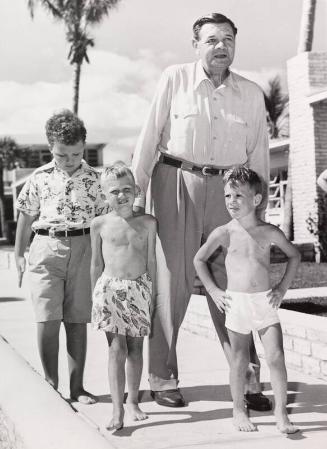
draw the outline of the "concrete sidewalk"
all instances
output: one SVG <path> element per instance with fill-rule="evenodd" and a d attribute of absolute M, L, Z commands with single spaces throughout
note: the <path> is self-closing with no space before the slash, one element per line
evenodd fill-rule
<path fill-rule="evenodd" d="M 147 380 L 147 360 L 144 361 L 144 372 L 141 385 L 142 401 L 141 407 L 150 415 L 147 420 L 139 423 L 133 422 L 126 416 L 124 429 L 118 432 L 110 433 L 104 429 L 109 419 L 112 409 L 107 378 L 107 347 L 104 334 L 90 330 L 88 336 L 88 353 L 85 374 L 85 387 L 100 398 L 96 405 L 86 406 L 74 403 L 77 413 L 85 419 L 85 426 L 95 427 L 108 440 L 108 447 L 123 449 L 161 449 L 176 448 L 183 449 L 197 447 L 204 449 L 216 447 L 225 448 L 260 448 L 307 448 L 324 449 L 327 444 L 327 384 L 320 380 L 289 370 L 289 409 L 292 421 L 300 427 L 301 432 L 289 437 L 283 436 L 275 429 L 273 413 L 251 413 L 251 417 L 258 427 L 258 432 L 248 433 L 236 432 L 231 423 L 231 414 L 232 406 L 228 382 L 229 370 L 221 348 L 217 342 L 184 331 L 180 333 L 178 351 L 179 357 L 181 388 L 188 403 L 186 408 L 172 409 L 159 406 L 150 399 Z M 21 290 L 17 288 L 14 269 L 0 269 L 0 333 L 19 354 L 37 371 L 42 374 L 42 370 L 37 351 L 35 329 L 31 304 L 27 299 L 26 280 Z M 64 397 L 68 397 L 68 377 L 65 350 L 65 338 L 62 332 L 61 339 L 60 366 L 60 391 Z M 262 379 L 267 395 L 272 396 L 268 373 L 263 360 Z M 28 388 L 23 379 L 20 388 Z M 29 412 L 33 414 L 33 404 L 31 403 Z M 5 369 L 5 361 L 1 360 L 2 369 Z M 54 428 L 54 432 L 61 430 Z"/>

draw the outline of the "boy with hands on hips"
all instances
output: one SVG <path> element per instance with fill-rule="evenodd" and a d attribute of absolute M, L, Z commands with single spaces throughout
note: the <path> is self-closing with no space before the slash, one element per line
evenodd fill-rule
<path fill-rule="evenodd" d="M 257 429 L 248 417 L 244 401 L 244 390 L 249 357 L 248 345 L 252 330 L 257 330 L 264 347 L 266 360 L 270 369 L 271 382 L 275 398 L 275 415 L 278 429 L 283 433 L 294 433 L 299 430 L 289 420 L 286 409 L 287 393 L 287 376 L 284 358 L 282 332 L 277 312 L 282 300 L 294 277 L 300 260 L 299 252 L 277 227 L 258 218 L 257 209 L 262 199 L 262 183 L 260 177 L 252 170 L 243 166 L 238 166 L 229 170 L 224 177 L 226 206 L 232 220 L 225 225 L 216 228 L 195 256 L 194 263 L 197 272 L 204 286 L 212 297 L 218 308 L 226 313 L 226 326 L 231 344 L 232 354 L 230 373 L 230 383 L 233 400 L 233 423 L 239 431 L 252 431 Z M 226 291 L 221 290 L 215 283 L 208 269 L 207 260 L 219 246 L 227 253 L 225 261 L 228 281 Z M 270 246 L 276 244 L 288 257 L 286 270 L 279 284 L 271 288 L 269 272 L 270 266 Z"/>

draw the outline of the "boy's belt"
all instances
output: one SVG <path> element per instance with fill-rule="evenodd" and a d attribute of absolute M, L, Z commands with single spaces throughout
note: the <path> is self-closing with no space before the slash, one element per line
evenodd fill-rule
<path fill-rule="evenodd" d="M 35 234 L 43 235 L 47 235 L 51 237 L 69 237 L 76 236 L 85 235 L 90 233 L 90 228 L 86 228 L 70 230 L 66 230 L 56 231 L 54 229 L 48 228 L 50 229 L 36 229 L 34 230 Z"/>
<path fill-rule="evenodd" d="M 188 162 L 177 159 L 161 154 L 159 161 L 165 164 L 169 165 L 189 171 L 193 172 L 192 171 L 200 173 L 204 176 L 223 175 L 229 168 L 220 168 L 209 166 L 202 166 L 198 165 Z"/>

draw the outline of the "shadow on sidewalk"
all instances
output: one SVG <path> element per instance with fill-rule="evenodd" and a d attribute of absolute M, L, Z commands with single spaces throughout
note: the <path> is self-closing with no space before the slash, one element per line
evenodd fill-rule
<path fill-rule="evenodd" d="M 12 302 L 25 301 L 25 298 L 21 297 L 0 297 L 0 303 L 7 302 Z"/>
<path fill-rule="evenodd" d="M 313 418 L 317 413 L 319 414 L 323 413 L 327 415 L 327 385 L 325 384 L 311 384 L 300 382 L 288 382 L 287 409 L 289 414 L 291 414 L 291 418 L 301 414 L 312 414 Z M 313 421 L 315 420 L 297 421 L 296 424 L 300 428 L 300 432 L 296 434 L 287 436 L 287 438 L 297 440 L 305 438 L 304 434 L 314 432 L 327 430 L 327 416 L 325 420 Z M 275 425 L 272 422 L 256 421 L 256 425 Z M 251 416 L 254 417 L 262 416 L 261 413 L 251 411 Z M 263 385 L 267 391 L 272 388 L 269 383 Z M 269 399 L 273 400 L 273 396 Z"/>
<path fill-rule="evenodd" d="M 143 428 L 160 426 L 174 424 L 186 424 L 204 421 L 220 420 L 232 417 L 232 403 L 229 408 L 224 408 L 205 411 L 196 411 L 185 408 L 172 408 L 162 407 L 162 411 L 157 412 L 146 412 L 151 417 L 163 417 L 162 420 L 154 422 L 145 421 L 134 426 L 125 427 L 120 432 L 114 432 L 115 436 L 131 436 L 134 432 Z M 293 416 L 300 414 L 313 414 L 313 418 L 316 413 L 327 413 L 327 403 L 326 384 L 310 384 L 299 382 L 288 382 L 288 412 Z M 229 385 L 201 385 L 199 386 L 180 388 L 188 406 L 193 402 L 201 401 L 208 402 L 212 401 L 231 402 L 231 398 Z M 307 419 L 304 421 L 296 421 L 296 425 L 300 427 L 300 432 L 293 435 L 287 435 L 287 438 L 297 440 L 306 438 L 305 433 L 327 430 L 327 419 L 316 421 Z M 150 402 L 152 399 L 148 390 L 142 390 L 140 393 L 140 402 Z M 259 417 L 270 416 L 274 412 L 258 412 L 250 411 L 250 417 Z M 256 425 L 269 426 L 275 427 L 275 422 L 267 421 L 263 419 L 260 421 L 255 421 Z M 111 403 L 111 399 L 110 395 L 103 395 L 98 397 L 100 402 L 107 403 Z M 271 384 L 267 383 L 263 385 L 267 391 L 271 390 Z M 271 394 L 266 395 L 272 399 L 274 398 Z"/>
<path fill-rule="evenodd" d="M 202 386 L 189 387 L 181 388 L 181 391 L 187 403 L 201 401 L 231 401 L 231 397 L 229 385 L 206 385 Z M 139 403 L 151 402 L 153 401 L 149 390 L 140 390 L 139 395 Z M 103 403 L 112 403 L 110 394 L 98 396 L 98 402 Z M 125 401 L 127 396 L 126 392 L 124 400 Z"/>

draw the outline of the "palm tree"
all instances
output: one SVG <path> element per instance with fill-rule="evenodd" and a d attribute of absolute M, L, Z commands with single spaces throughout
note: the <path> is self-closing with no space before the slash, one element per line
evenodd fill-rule
<path fill-rule="evenodd" d="M 300 30 L 299 41 L 297 52 L 298 54 L 304 52 L 312 50 L 313 37 L 315 16 L 316 4 L 316 0 L 303 0 L 302 10 L 302 14 Z"/>
<path fill-rule="evenodd" d="M 65 27 L 66 39 L 70 46 L 68 55 L 68 59 L 74 67 L 73 92 L 73 111 L 78 114 L 81 68 L 84 60 L 89 64 L 89 60 L 87 52 L 89 48 L 94 46 L 94 39 L 88 34 L 88 28 L 100 23 L 109 13 L 110 9 L 116 6 L 119 0 L 28 0 L 28 8 L 33 19 L 35 8 L 38 3 L 57 20 L 62 21 Z"/>
<path fill-rule="evenodd" d="M 288 99 L 288 95 L 282 92 L 281 83 L 279 76 L 278 75 L 268 81 L 268 87 L 264 93 L 265 104 L 267 113 L 267 119 L 270 139 L 289 137 L 289 118 Z"/>
<path fill-rule="evenodd" d="M 302 9 L 302 14 L 300 31 L 299 36 L 299 43 L 297 52 L 298 54 L 304 52 L 313 50 L 312 49 L 315 15 L 316 0 L 303 0 Z M 292 189 L 291 166 L 291 156 L 288 159 L 288 169 L 287 186 L 285 195 L 284 212 L 284 222 L 282 228 L 286 236 L 286 237 L 290 238 L 292 231 L 292 225 L 293 221 L 292 214 Z"/>
<path fill-rule="evenodd" d="M 4 193 L 3 174 L 3 169 L 10 169 L 14 168 L 15 162 L 18 157 L 19 148 L 15 140 L 10 137 L 6 136 L 1 138 L 0 139 L 0 218 L 1 234 L 4 238 L 6 234 L 5 205 Z"/>

